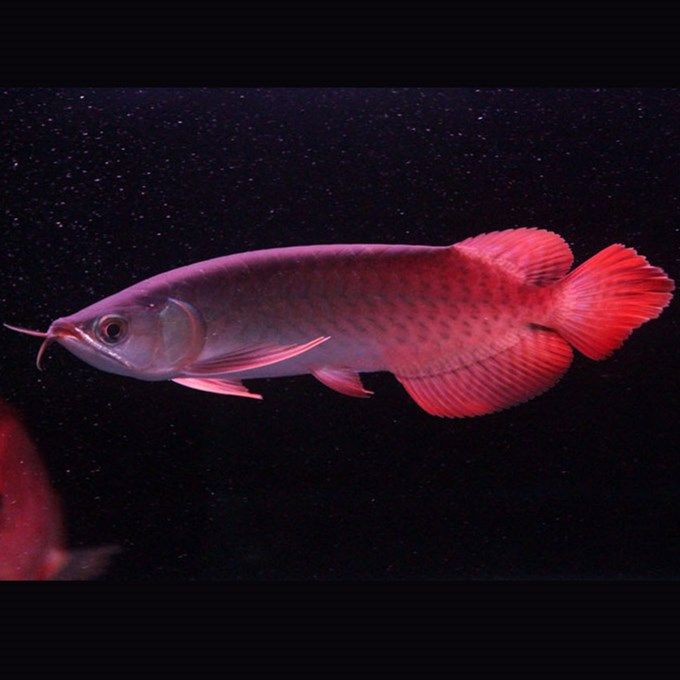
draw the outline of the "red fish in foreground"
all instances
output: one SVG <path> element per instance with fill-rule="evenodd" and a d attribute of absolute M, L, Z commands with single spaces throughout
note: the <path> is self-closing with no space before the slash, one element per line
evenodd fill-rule
<path fill-rule="evenodd" d="M 635 327 L 658 316 L 671 299 L 674 282 L 635 251 L 617 243 L 606 248 L 572 271 L 572 251 L 562 238 L 551 232 L 528 227 L 478 235 L 448 247 L 392 245 L 334 245 L 283 248 L 236 254 L 186 266 L 147 279 L 76 313 L 53 321 L 47 333 L 10 328 L 45 338 L 38 356 L 38 366 L 46 346 L 55 340 L 86 362 L 102 370 L 146 380 L 170 380 L 193 389 L 259 399 L 242 384 L 243 379 L 311 374 L 329 387 L 347 396 L 364 397 L 372 393 L 363 388 L 359 372 L 391 371 L 417 403 L 430 414 L 449 417 L 477 416 L 506 408 L 544 392 L 560 378 L 572 361 L 572 346 L 591 359 L 603 359 L 621 345 Z"/>
<path fill-rule="evenodd" d="M 82 580 L 98 576 L 104 569 L 111 554 L 118 550 L 109 546 L 100 548 L 68 551 L 64 547 L 64 535 L 59 501 L 51 487 L 44 468 L 34 446 L 20 422 L 9 407 L 0 402 L 0 580 Z"/>

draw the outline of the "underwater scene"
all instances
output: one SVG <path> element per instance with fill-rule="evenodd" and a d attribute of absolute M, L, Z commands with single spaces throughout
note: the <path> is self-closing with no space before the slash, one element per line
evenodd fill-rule
<path fill-rule="evenodd" d="M 680 91 L 668 88 L 299 88 L 37 87 L 0 90 L 1 157 L 3 163 L 0 338 L 0 580 L 96 580 L 112 582 L 402 581 L 678 579 L 680 322 L 674 292 L 680 269 Z"/>

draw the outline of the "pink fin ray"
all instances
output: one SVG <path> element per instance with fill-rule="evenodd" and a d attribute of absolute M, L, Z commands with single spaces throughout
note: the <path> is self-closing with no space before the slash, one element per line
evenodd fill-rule
<path fill-rule="evenodd" d="M 214 393 L 258 399 L 263 399 L 262 395 L 251 392 L 239 381 L 235 380 L 231 380 L 210 378 L 174 378 L 173 382 L 192 389 Z"/>
<path fill-rule="evenodd" d="M 344 395 L 354 397 L 365 398 L 373 394 L 373 392 L 365 389 L 362 384 L 360 376 L 355 372 L 349 369 L 330 368 L 326 367 L 312 372 L 315 377 L 326 386 Z"/>
<path fill-rule="evenodd" d="M 284 345 L 267 344 L 251 346 L 214 358 L 198 362 L 187 367 L 183 372 L 184 376 L 190 377 L 213 376 L 258 368 L 290 359 L 310 350 L 330 339 L 330 336 L 321 336 L 307 343 Z"/>
<path fill-rule="evenodd" d="M 543 286 L 554 282 L 566 275 L 573 263 L 573 255 L 568 245 L 559 235 L 546 230 L 535 228 L 518 228 L 508 230 L 491 232 L 466 239 L 452 246 L 458 249 L 475 251 L 501 263 L 528 283 Z"/>
<path fill-rule="evenodd" d="M 445 417 L 461 417 L 481 415 L 504 409 L 527 400 L 545 391 L 555 383 L 569 367 L 572 359 L 571 346 L 555 332 L 539 329 L 528 329 L 515 344 L 481 360 L 470 359 L 470 363 L 445 372 L 407 376 L 395 374 L 417 404 L 430 414 Z"/>

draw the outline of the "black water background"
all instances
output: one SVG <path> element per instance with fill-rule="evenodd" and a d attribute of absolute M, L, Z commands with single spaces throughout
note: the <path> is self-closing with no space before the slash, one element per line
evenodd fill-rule
<path fill-rule="evenodd" d="M 502 413 L 469 420 L 440 420 L 423 414 L 389 375 L 369 375 L 364 383 L 377 394 L 370 401 L 344 398 L 307 377 L 254 382 L 264 403 L 199 393 L 172 384 L 139 382 L 97 372 L 57 347 L 48 354 L 45 373 L 35 371 L 36 341 L 3 331 L 0 346 L 0 395 L 22 411 L 64 503 L 72 546 L 117 542 L 124 548 L 106 577 L 111 580 L 261 579 L 676 578 L 678 574 L 678 301 L 660 319 L 639 329 L 613 359 L 598 364 L 578 356 L 562 383 L 540 398 Z M 265 90 L 91 89 L 6 89 L 1 96 L 3 185 L 0 320 L 38 328 L 145 277 L 182 264 L 248 249 L 310 243 L 365 242 L 447 244 L 486 230 L 518 226 L 547 226 L 568 239 L 579 262 L 615 241 L 634 247 L 677 279 L 680 271 L 679 148 L 680 97 L 677 90 L 539 89 L 427 90 L 407 89 Z"/>

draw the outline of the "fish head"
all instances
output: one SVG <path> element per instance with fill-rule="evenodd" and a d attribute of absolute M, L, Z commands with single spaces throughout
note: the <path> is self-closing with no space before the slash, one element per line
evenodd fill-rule
<path fill-rule="evenodd" d="M 56 341 L 77 357 L 94 367 L 107 372 L 147 380 L 164 380 L 179 375 L 182 367 L 199 355 L 205 340 L 204 323 L 198 310 L 189 303 L 172 297 L 148 296 L 132 297 L 119 293 L 87 307 L 77 313 L 54 320 L 45 334 L 9 326 L 13 330 L 41 336 L 45 338 L 38 354 L 37 362 L 39 369 L 42 356 L 47 346 Z"/>

